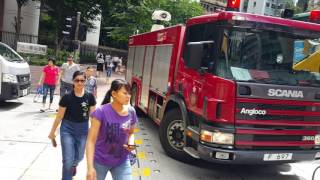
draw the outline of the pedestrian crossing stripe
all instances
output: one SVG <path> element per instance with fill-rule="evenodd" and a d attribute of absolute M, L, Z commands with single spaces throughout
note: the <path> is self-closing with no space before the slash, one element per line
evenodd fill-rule
<path fill-rule="evenodd" d="M 147 177 L 151 176 L 151 168 L 147 167 L 143 168 L 133 169 L 132 172 L 132 176 L 143 176 Z"/>
<path fill-rule="evenodd" d="M 136 145 L 142 145 L 142 140 L 140 139 L 136 139 L 135 142 Z"/>
<path fill-rule="evenodd" d="M 143 159 L 141 160 L 146 159 L 146 157 L 145 152 L 138 152 L 137 155 L 138 160 L 139 159 Z"/>

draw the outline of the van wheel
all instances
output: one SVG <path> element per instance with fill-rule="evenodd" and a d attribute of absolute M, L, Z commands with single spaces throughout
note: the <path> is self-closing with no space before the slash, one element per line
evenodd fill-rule
<path fill-rule="evenodd" d="M 194 158 L 193 158 L 185 152 L 183 150 L 184 144 L 185 146 L 184 139 L 184 131 L 185 129 L 184 124 L 181 113 L 179 109 L 175 108 L 170 110 L 166 113 L 165 114 L 163 119 L 160 124 L 159 134 L 160 138 L 160 141 L 163 148 L 168 155 L 173 158 L 184 162 L 191 162 L 195 160 Z"/>

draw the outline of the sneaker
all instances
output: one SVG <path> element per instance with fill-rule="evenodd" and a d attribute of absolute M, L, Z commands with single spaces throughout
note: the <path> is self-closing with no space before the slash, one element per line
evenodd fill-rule
<path fill-rule="evenodd" d="M 77 171 L 76 167 L 77 168 L 78 167 L 74 166 L 72 168 L 72 175 L 75 176 Z"/>
<path fill-rule="evenodd" d="M 41 114 L 42 113 L 46 111 L 44 109 L 40 109 Z"/>

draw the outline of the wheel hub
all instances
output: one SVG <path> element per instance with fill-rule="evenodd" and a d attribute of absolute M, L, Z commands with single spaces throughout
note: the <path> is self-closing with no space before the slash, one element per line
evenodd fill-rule
<path fill-rule="evenodd" d="M 170 144 L 173 148 L 181 151 L 184 145 L 184 130 L 183 121 L 181 120 L 175 120 L 171 122 L 168 127 L 167 136 L 168 139 Z"/>

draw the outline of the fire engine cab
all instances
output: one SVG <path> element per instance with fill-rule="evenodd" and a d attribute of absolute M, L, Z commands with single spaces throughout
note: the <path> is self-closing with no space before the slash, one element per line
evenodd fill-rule
<path fill-rule="evenodd" d="M 320 38 L 320 25 L 282 18 L 227 11 L 220 11 L 215 13 L 192 18 L 187 21 L 185 25 L 178 25 L 155 31 L 136 35 L 130 37 L 126 78 L 132 85 L 132 104 L 153 119 L 159 126 L 159 135 L 162 146 L 169 156 L 184 161 L 191 161 L 195 158 L 200 158 L 210 162 L 251 164 L 284 163 L 320 159 L 320 74 L 303 69 L 293 69 L 295 62 L 300 61 L 314 53 L 315 49 L 310 47 L 310 42 Z"/>

